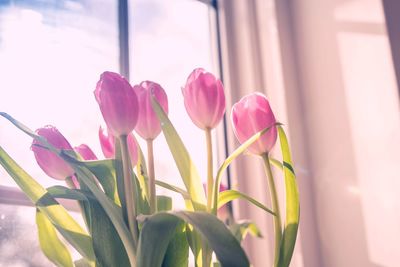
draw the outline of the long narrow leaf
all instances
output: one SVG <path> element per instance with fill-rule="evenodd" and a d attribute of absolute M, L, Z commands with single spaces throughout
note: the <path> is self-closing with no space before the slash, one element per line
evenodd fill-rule
<path fill-rule="evenodd" d="M 165 182 L 158 180 L 156 180 L 155 184 L 171 191 L 181 194 L 184 199 L 189 199 L 190 201 L 190 195 L 184 190 L 180 188 Z"/>
<path fill-rule="evenodd" d="M 201 212 L 178 211 L 176 212 L 164 213 L 162 212 L 145 218 L 139 242 L 138 251 L 138 267 L 159 267 L 164 256 L 167 246 L 171 239 L 174 231 L 181 219 L 190 224 L 206 239 L 213 250 L 222 266 L 229 267 L 248 267 L 249 263 L 245 253 L 236 239 L 225 225 L 224 223 L 217 219 L 217 217 L 209 213 Z"/>
<path fill-rule="evenodd" d="M 74 261 L 75 267 L 95 267 L 95 264 L 94 263 L 92 264 L 85 259 L 84 258 L 76 261 Z"/>
<path fill-rule="evenodd" d="M 283 171 L 283 165 L 279 160 L 272 158 L 269 157 L 269 162 L 276 167 L 282 171 Z"/>
<path fill-rule="evenodd" d="M 162 181 L 158 180 L 155 181 L 155 182 L 157 186 L 159 186 L 169 190 L 177 193 L 181 195 L 182 196 L 186 206 L 188 210 L 193 210 L 192 202 L 190 196 L 185 190 L 178 187 Z M 203 206 L 202 205 L 201 210 L 205 210 L 206 208 L 207 207 Z M 198 206 L 200 206 L 199 204 Z"/>
<path fill-rule="evenodd" d="M 162 267 L 188 267 L 189 249 L 188 242 L 186 236 L 186 225 L 182 220 L 176 228 L 173 236 L 169 243 L 165 256 L 163 260 Z"/>
<path fill-rule="evenodd" d="M 121 266 L 129 266 L 129 260 L 126 251 L 122 242 L 113 224 L 101 205 L 99 203 L 97 200 L 89 199 L 88 203 L 88 207 L 90 211 L 91 220 L 91 225 L 90 227 L 93 240 L 93 245 L 96 256 L 96 267 Z"/>
<path fill-rule="evenodd" d="M 290 263 L 294 249 L 296 241 L 299 221 L 300 211 L 299 196 L 298 189 L 289 147 L 286 135 L 282 127 L 278 126 L 278 131 L 281 147 L 283 158 L 284 174 L 285 178 L 286 200 L 286 217 L 281 245 L 280 250 L 280 255 L 278 265 L 280 267 L 288 267 Z"/>
<path fill-rule="evenodd" d="M 36 215 L 36 222 L 38 230 L 39 240 L 40 246 L 42 250 L 49 260 L 58 266 L 63 267 L 73 267 L 73 264 L 71 256 L 67 248 L 64 244 L 58 237 L 55 228 L 49 219 L 39 210 L 37 210 Z"/>
<path fill-rule="evenodd" d="M 92 178 L 92 173 L 78 162 L 77 164 L 76 159 L 71 158 L 69 155 L 61 153 L 60 156 L 72 164 L 76 173 L 81 181 L 83 181 L 93 194 L 99 202 L 110 219 L 119 235 L 123 243 L 131 264 L 133 267 L 136 260 L 135 255 L 136 247 L 134 243 L 131 235 L 123 219 L 122 213 L 119 207 L 112 201 L 99 189 L 95 183 Z"/>
<path fill-rule="evenodd" d="M 206 202 L 205 194 L 203 188 L 200 177 L 195 166 L 194 162 L 192 161 L 190 156 L 180 137 L 167 116 L 157 101 L 152 97 L 152 102 L 153 108 L 159 119 L 160 120 L 162 129 L 168 145 L 179 171 L 184 183 L 193 203 L 193 205 L 196 210 L 200 210 L 204 209 Z"/>
<path fill-rule="evenodd" d="M 46 189 L 52 197 L 57 198 L 70 199 L 74 200 L 87 201 L 89 197 L 93 197 L 84 194 L 86 193 L 78 189 L 71 189 L 63 186 L 57 185 L 58 186 L 53 186 Z"/>
<path fill-rule="evenodd" d="M 249 147 L 255 142 L 264 134 L 277 125 L 281 125 L 281 123 L 275 123 L 274 125 L 266 128 L 255 134 L 245 142 L 241 145 L 232 153 L 227 157 L 220 167 L 217 172 L 216 178 L 214 182 L 213 191 L 213 196 L 212 201 L 213 205 L 213 211 L 216 212 L 218 203 L 218 199 L 219 191 L 220 186 L 223 172 L 225 171 L 232 161 L 244 152 L 245 152 L 248 147 Z"/>
<path fill-rule="evenodd" d="M 260 230 L 254 222 L 246 221 L 242 221 L 233 224 L 229 226 L 230 229 L 233 234 L 240 243 L 246 237 L 248 233 L 255 237 L 261 238 L 263 237 Z"/>
<path fill-rule="evenodd" d="M 220 192 L 218 200 L 218 208 L 222 207 L 222 206 L 231 201 L 237 199 L 243 199 L 258 207 L 271 214 L 275 216 L 275 213 L 264 205 L 253 198 L 245 194 L 235 190 L 226 190 L 221 192 Z"/>
<path fill-rule="evenodd" d="M 94 260 L 94 256 L 92 244 L 92 239 L 61 205 L 38 183 L 27 173 L 5 152 L 0 145 L 0 163 L 10 175 L 21 189 L 27 196 L 39 209 L 43 214 L 47 216 L 57 229 L 71 244 L 75 248 L 85 257 L 90 260 Z"/>
<path fill-rule="evenodd" d="M 115 166 L 115 161 L 111 159 L 105 159 L 107 160 L 84 161 L 80 162 L 85 166 L 95 175 L 97 179 L 100 183 L 106 195 L 111 199 L 118 205 L 121 206 L 120 200 L 118 196 L 116 181 Z"/>

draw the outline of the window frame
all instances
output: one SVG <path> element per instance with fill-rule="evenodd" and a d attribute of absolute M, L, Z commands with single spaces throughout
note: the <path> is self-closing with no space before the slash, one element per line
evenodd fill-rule
<path fill-rule="evenodd" d="M 129 81 L 131 63 L 129 61 L 130 48 L 129 27 L 129 0 L 118 0 L 117 12 L 118 24 L 118 36 L 119 68 L 120 74 L 127 78 Z M 33 207 L 35 206 L 29 198 L 24 194 L 20 188 L 16 187 L 0 185 L 0 204 L 19 206 L 28 206 Z M 221 43 L 219 27 L 219 17 L 217 0 L 193 0 L 204 4 L 215 10 L 216 17 L 215 20 L 215 25 L 211 25 L 215 28 L 216 36 L 216 40 L 211 39 L 215 44 L 217 48 L 217 58 L 218 70 L 221 74 L 221 81 L 222 79 Z M 221 152 L 225 158 L 228 154 L 226 139 L 226 119 L 224 116 L 222 133 L 218 133 L 218 138 L 224 141 L 217 149 L 221 155 Z M 79 208 L 76 201 L 64 199 L 57 199 L 67 210 L 79 212 Z M 227 179 L 229 188 L 230 188 L 229 169 L 228 170 Z"/>

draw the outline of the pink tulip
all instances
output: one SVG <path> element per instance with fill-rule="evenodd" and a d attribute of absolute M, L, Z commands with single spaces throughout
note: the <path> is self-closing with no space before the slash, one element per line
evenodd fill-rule
<path fill-rule="evenodd" d="M 74 175 L 74 170 L 60 157 L 54 153 L 45 148 L 43 148 L 41 143 L 34 138 L 31 148 L 34 153 L 35 158 L 38 164 L 47 175 L 55 179 L 63 180 L 70 176 Z M 45 138 L 48 142 L 56 148 L 61 149 L 72 150 L 72 147 L 62 134 L 53 126 L 46 126 L 36 130 L 36 134 L 41 136 Z"/>
<path fill-rule="evenodd" d="M 138 97 L 139 105 L 140 107 L 137 125 L 136 124 L 135 130 L 143 139 L 148 140 L 153 140 L 158 136 L 161 131 L 161 127 L 160 122 L 152 107 L 151 98 L 153 96 L 161 106 L 163 108 L 164 112 L 168 114 L 168 101 L 167 96 L 163 88 L 159 84 L 149 81 L 145 81 L 133 87 Z"/>
<path fill-rule="evenodd" d="M 115 140 L 114 136 L 106 130 L 101 127 L 99 129 L 99 137 L 101 148 L 103 153 L 106 158 L 114 158 L 115 154 L 115 147 L 114 149 Z"/>
<path fill-rule="evenodd" d="M 104 72 L 101 76 L 94 93 L 105 121 L 108 127 L 112 132 L 114 136 L 127 135 L 133 130 L 137 122 L 139 106 L 136 94 L 126 79 L 117 73 L 109 72 Z"/>
<path fill-rule="evenodd" d="M 189 76 L 185 86 L 182 90 L 185 107 L 190 117 L 195 124 L 197 126 L 202 129 L 210 129 L 215 128 L 222 118 L 225 111 L 225 100 L 224 89 L 221 81 L 212 74 L 201 68 L 196 68 Z"/>
<path fill-rule="evenodd" d="M 81 144 L 80 146 L 74 147 L 74 150 L 80 154 L 84 160 L 97 160 L 97 158 L 93 151 L 91 150 L 89 146 L 85 144 Z"/>
<path fill-rule="evenodd" d="M 105 157 L 108 158 L 114 158 L 115 156 L 115 138 L 110 132 L 105 130 L 101 127 L 99 129 L 99 138 L 101 146 L 102 151 Z M 131 132 L 128 136 L 128 149 L 130 154 L 132 166 L 136 166 L 138 159 L 138 151 L 137 142 L 133 134 Z"/>
<path fill-rule="evenodd" d="M 276 122 L 274 115 L 267 99 L 263 94 L 257 93 L 253 93 L 242 98 L 240 101 L 233 105 L 231 116 L 232 116 L 232 121 L 235 134 L 241 144 L 258 132 L 268 127 L 273 126 Z M 263 135 L 253 144 L 249 148 L 250 152 L 260 155 L 269 152 L 275 144 L 277 137 L 277 131 L 276 127 L 273 127 Z"/>

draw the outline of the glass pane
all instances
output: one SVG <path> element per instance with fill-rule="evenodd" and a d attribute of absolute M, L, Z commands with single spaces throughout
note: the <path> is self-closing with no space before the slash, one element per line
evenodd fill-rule
<path fill-rule="evenodd" d="M 37 228 L 35 222 L 35 208 L 31 207 L 0 205 L 0 266 L 15 267 L 44 267 L 53 266 L 53 264 L 45 257 L 40 248 L 38 237 Z M 75 259 L 80 258 L 78 253 L 68 245 L 72 256 Z M 80 224 L 84 225 L 79 215 L 75 213 L 71 213 Z"/>
<path fill-rule="evenodd" d="M 60 1 L 46 0 L 24 1 L 0 1 L 0 109 L 10 114 L 33 129 L 49 124 L 56 126 L 74 146 L 87 142 L 99 156 L 100 149 L 97 138 L 98 127 L 102 119 L 93 92 L 100 73 L 107 69 L 118 72 L 118 47 L 117 2 L 109 0 Z M 37 166 L 32 153 L 29 150 L 31 139 L 2 118 L 0 122 L 0 145 L 25 168 L 43 184 L 55 184 Z M 12 179 L 0 168 L 0 185 L 14 185 Z"/>
<path fill-rule="evenodd" d="M 185 110 L 181 89 L 185 84 L 187 77 L 194 68 L 201 67 L 216 74 L 215 64 L 216 60 L 213 48 L 212 32 L 209 17 L 210 11 L 208 6 L 197 1 L 183 0 L 137 0 L 130 2 L 131 12 L 130 22 L 131 46 L 130 56 L 131 68 L 131 80 L 133 84 L 146 80 L 156 81 L 167 91 L 169 102 L 169 112 L 170 118 L 183 140 L 195 162 L 201 176 L 206 180 L 206 160 L 205 137 L 203 131 L 196 127 L 191 121 Z M 156 177 L 176 185 L 184 186 L 181 180 L 162 133 L 155 141 Z M 184 204 L 180 203 L 174 207 L 179 208 Z M 168 193 L 159 188 L 163 194 Z"/>

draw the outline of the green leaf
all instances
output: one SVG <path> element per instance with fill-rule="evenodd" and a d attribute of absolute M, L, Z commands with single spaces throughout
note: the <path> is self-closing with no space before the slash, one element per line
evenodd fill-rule
<path fill-rule="evenodd" d="M 69 243 L 83 256 L 90 260 L 94 260 L 94 256 L 91 238 L 82 228 L 58 202 L 38 183 L 27 173 L 0 147 L 0 163 L 26 195 L 53 224 Z"/>
<path fill-rule="evenodd" d="M 190 196 L 185 190 L 178 187 L 162 181 L 158 180 L 156 180 L 155 183 L 156 185 L 164 188 L 176 193 L 180 194 L 183 198 L 185 203 L 188 210 L 193 210 L 192 204 Z"/>
<path fill-rule="evenodd" d="M 235 223 L 229 226 L 230 229 L 232 233 L 240 243 L 246 236 L 249 233 L 254 237 L 262 238 L 263 237 L 261 232 L 257 226 L 254 222 L 247 221 L 243 221 L 241 222 Z"/>
<path fill-rule="evenodd" d="M 213 205 L 212 204 L 214 214 L 217 210 L 218 203 L 219 197 L 219 190 L 221 182 L 223 172 L 225 171 L 232 161 L 244 152 L 245 152 L 248 147 L 249 147 L 255 142 L 264 134 L 277 125 L 281 125 L 281 123 L 275 123 L 274 125 L 266 128 L 255 134 L 245 142 L 241 145 L 232 153 L 227 157 L 218 170 L 217 173 L 213 188 L 213 197 L 212 201 Z"/>
<path fill-rule="evenodd" d="M 58 186 L 53 186 L 46 189 L 52 197 L 57 198 L 68 199 L 84 201 L 88 201 L 88 197 L 92 197 L 93 196 L 85 195 L 85 192 L 78 189 L 71 189 L 64 186 L 56 185 Z"/>
<path fill-rule="evenodd" d="M 186 225 L 182 220 L 176 228 L 173 236 L 169 243 L 165 256 L 163 260 L 162 267 L 188 267 L 189 247 L 188 242 L 186 238 Z"/>
<path fill-rule="evenodd" d="M 138 159 L 136 167 L 138 180 L 140 185 L 140 188 L 142 188 L 142 192 L 143 196 L 142 196 L 148 203 L 149 193 L 150 195 L 149 191 L 147 179 L 147 171 L 145 159 L 143 152 L 139 144 L 140 143 L 137 143 L 138 153 Z"/>
<path fill-rule="evenodd" d="M 246 200 L 252 204 L 275 216 L 275 213 L 264 205 L 251 197 L 245 194 L 235 190 L 226 190 L 221 192 L 220 192 L 218 200 L 218 208 L 222 207 L 222 206 L 231 201 L 239 198 L 242 199 Z"/>
<path fill-rule="evenodd" d="M 88 262 L 86 259 L 82 258 L 82 259 L 75 261 L 74 260 L 75 267 L 95 267 L 95 264 L 93 263 Z"/>
<path fill-rule="evenodd" d="M 283 171 L 283 165 L 280 161 L 273 158 L 269 157 L 269 162 L 276 167 L 282 171 Z"/>
<path fill-rule="evenodd" d="M 126 252 L 122 242 L 114 226 L 102 207 L 96 200 L 90 199 L 88 207 L 90 211 L 91 220 L 91 225 L 90 227 L 93 240 L 93 245 L 96 257 L 96 267 L 121 266 L 129 266 L 129 260 Z"/>
<path fill-rule="evenodd" d="M 36 223 L 38 228 L 39 242 L 42 250 L 49 260 L 53 262 L 56 265 L 62 267 L 73 267 L 73 264 L 71 256 L 67 248 L 63 243 L 58 237 L 55 228 L 48 218 L 39 210 L 37 210 L 36 215 Z"/>
<path fill-rule="evenodd" d="M 79 161 L 67 154 L 61 152 L 60 156 L 68 162 L 70 162 L 75 171 L 79 179 L 86 185 L 94 196 L 98 201 L 111 221 L 115 228 L 124 245 L 126 251 L 128 255 L 130 263 L 134 266 L 134 262 L 136 261 L 135 257 L 136 246 L 130 233 L 124 221 L 121 210 L 113 201 L 104 194 L 94 181 L 93 175 L 86 167 L 82 166 Z"/>
<path fill-rule="evenodd" d="M 158 180 L 155 181 L 156 185 L 157 185 L 174 192 L 181 194 L 184 199 L 186 200 L 186 199 L 190 200 L 190 195 L 184 190 L 178 187 L 162 181 Z"/>
<path fill-rule="evenodd" d="M 161 123 L 162 130 L 168 145 L 176 164 L 184 183 L 187 190 L 190 196 L 195 210 L 205 210 L 206 200 L 201 180 L 194 163 L 191 158 L 187 150 L 177 132 L 170 121 L 168 117 L 163 110 L 157 101 L 152 97 L 152 104 L 153 108 L 159 119 Z"/>
<path fill-rule="evenodd" d="M 161 212 L 154 215 L 145 217 L 143 226 L 140 237 L 137 256 L 138 262 L 137 267 L 159 267 L 163 259 L 169 243 L 181 219 L 190 224 L 206 239 L 213 250 L 222 266 L 228 267 L 245 267 L 250 265 L 245 253 L 236 239 L 227 228 L 224 223 L 217 219 L 214 215 L 204 212 L 177 211 L 168 213 Z"/>
<path fill-rule="evenodd" d="M 84 161 L 80 162 L 86 167 L 95 175 L 97 179 L 100 183 L 106 195 L 111 199 L 118 205 L 121 205 L 117 190 L 116 182 L 115 165 L 115 161 L 111 159 L 105 159 L 107 160 Z"/>
<path fill-rule="evenodd" d="M 173 205 L 172 202 L 172 198 L 168 196 L 159 195 L 161 196 L 157 196 L 157 210 L 160 211 L 167 211 L 172 210 Z"/>
<path fill-rule="evenodd" d="M 156 215 L 149 217 L 146 216 L 144 219 L 143 226 L 140 233 L 137 254 L 137 267 L 160 267 L 162 263 L 169 244 L 175 232 L 175 230 L 179 224 L 179 220 L 173 216 L 160 216 L 165 213 L 157 213 Z M 139 215 L 139 220 L 143 219 Z"/>
<path fill-rule="evenodd" d="M 285 267 L 289 266 L 295 246 L 297 235 L 299 221 L 300 211 L 299 196 L 298 189 L 289 147 L 286 135 L 282 127 L 278 126 L 278 131 L 281 147 L 283 158 L 284 174 L 285 178 L 286 200 L 286 217 L 282 239 L 280 249 L 280 255 L 278 265 L 280 267 Z"/>

